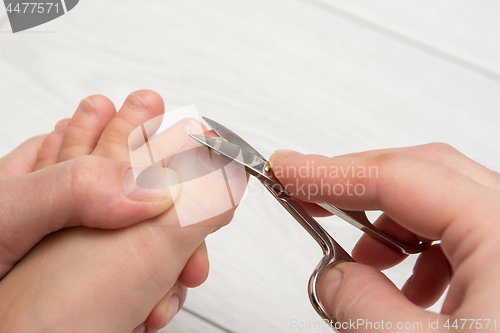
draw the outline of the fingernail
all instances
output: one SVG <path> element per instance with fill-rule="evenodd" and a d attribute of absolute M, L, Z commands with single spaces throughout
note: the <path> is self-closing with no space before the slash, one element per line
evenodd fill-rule
<path fill-rule="evenodd" d="M 127 99 L 126 102 L 127 105 L 140 111 L 145 110 L 148 108 L 148 103 L 136 94 L 130 94 Z"/>
<path fill-rule="evenodd" d="M 78 110 L 78 111 L 88 115 L 92 115 L 96 114 L 96 110 L 95 106 L 91 100 L 87 98 L 83 99 L 82 99 L 79 105 Z"/>
<path fill-rule="evenodd" d="M 343 273 L 335 266 L 331 268 L 326 272 L 325 271 L 326 276 L 324 277 L 327 279 L 328 283 L 327 291 L 330 296 L 335 296 L 342 280 L 343 278 Z"/>
<path fill-rule="evenodd" d="M 56 123 L 54 130 L 54 132 L 58 134 L 61 133 L 62 129 L 61 123 L 60 121 Z"/>
<path fill-rule="evenodd" d="M 170 323 L 170 322 L 178 312 L 179 310 L 180 301 L 178 296 L 174 294 L 174 295 L 171 296 L 168 307 L 167 314 L 167 324 Z"/>
<path fill-rule="evenodd" d="M 318 293 L 322 296 L 321 301 L 331 313 L 333 309 L 334 299 L 336 294 L 342 281 L 343 277 L 343 272 L 339 268 L 340 263 L 336 265 L 324 272 L 320 278 L 318 289 Z"/>
<path fill-rule="evenodd" d="M 270 156 L 269 161 L 271 164 L 272 165 L 274 160 L 275 161 L 279 158 L 285 158 L 294 156 L 299 155 L 303 155 L 300 153 L 292 150 L 288 150 L 282 149 L 284 150 L 277 150 Z"/>
<path fill-rule="evenodd" d="M 146 329 L 146 327 L 144 323 L 142 324 L 141 324 L 134 329 L 132 333 L 145 333 Z"/>
<path fill-rule="evenodd" d="M 160 200 L 171 197 L 174 203 L 176 201 L 180 193 L 180 182 L 177 173 L 171 169 L 155 165 L 141 170 L 131 168 L 126 171 L 123 177 L 123 185 L 124 193 L 130 198 L 134 200 Z"/>
<path fill-rule="evenodd" d="M 302 155 L 302 154 L 298 152 L 293 150 L 282 149 L 280 150 L 276 150 L 273 154 L 273 156 L 282 157 L 289 157 L 298 155 Z"/>
<path fill-rule="evenodd" d="M 186 124 L 184 125 L 184 129 L 187 134 L 199 135 L 204 133 L 200 122 L 193 119 L 188 119 Z"/>

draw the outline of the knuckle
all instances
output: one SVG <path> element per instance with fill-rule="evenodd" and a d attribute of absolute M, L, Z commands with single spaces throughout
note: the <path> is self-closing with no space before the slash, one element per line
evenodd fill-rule
<path fill-rule="evenodd" d="M 427 145 L 428 147 L 438 153 L 450 155 L 451 154 L 460 154 L 460 152 L 455 148 L 449 144 L 447 143 L 439 142 L 435 142 Z"/>
<path fill-rule="evenodd" d="M 373 181 L 373 189 L 377 194 L 375 198 L 376 202 L 373 203 L 378 207 L 383 207 L 383 198 L 387 195 L 387 191 L 392 191 L 392 183 L 393 185 L 395 175 L 401 175 L 401 171 L 407 166 L 407 161 L 412 158 L 411 156 L 397 152 L 389 152 L 374 156 L 370 164 L 376 166 L 377 170 L 377 174 Z"/>
<path fill-rule="evenodd" d="M 105 140 L 108 143 L 122 145 L 127 144 L 128 140 L 129 134 L 133 132 L 134 129 L 141 125 L 140 123 L 138 124 L 134 123 L 134 121 L 123 116 L 118 114 L 113 119 L 112 126 L 108 126 L 102 136 Z"/>
<path fill-rule="evenodd" d="M 500 173 L 494 170 L 490 170 L 492 174 L 492 176 L 496 178 L 498 180 L 500 180 Z"/>
<path fill-rule="evenodd" d="M 407 155 L 397 152 L 386 152 L 388 153 L 384 153 L 374 156 L 373 159 L 374 164 L 379 166 L 382 170 L 385 169 L 390 169 L 394 167 L 398 164 L 400 163 L 407 158 Z"/>
<path fill-rule="evenodd" d="M 70 161 L 69 166 L 69 172 L 66 173 L 68 178 L 66 181 L 69 188 L 69 194 L 76 203 L 81 203 L 87 201 L 91 196 L 94 184 L 99 184 L 102 175 L 100 166 L 99 165 L 99 161 L 91 156 L 81 156 Z"/>
<path fill-rule="evenodd" d="M 78 122 L 79 121 L 70 121 L 67 126 L 67 130 L 68 136 L 70 136 L 72 140 L 79 141 L 76 139 L 80 138 L 80 134 L 88 131 L 88 124 L 82 121 Z"/>
<path fill-rule="evenodd" d="M 127 142 L 128 138 L 124 133 L 123 131 L 123 127 L 119 127 L 121 128 L 108 128 L 104 136 L 107 143 L 110 144 L 122 145 L 125 142 Z"/>

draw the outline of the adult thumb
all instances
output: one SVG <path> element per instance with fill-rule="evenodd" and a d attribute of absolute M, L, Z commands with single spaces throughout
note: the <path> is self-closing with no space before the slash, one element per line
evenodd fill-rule
<path fill-rule="evenodd" d="M 395 331 L 417 331 L 428 327 L 429 319 L 439 315 L 430 313 L 410 302 L 398 288 L 382 273 L 372 267 L 355 263 L 340 263 L 324 272 L 320 279 L 318 287 L 319 296 L 322 302 L 331 315 L 336 319 L 336 323 L 329 323 L 343 332 L 355 332 L 359 333 L 370 332 L 378 332 L 386 330 Z"/>
<path fill-rule="evenodd" d="M 0 204 L 0 279 L 4 276 L 28 251 L 46 235 L 63 228 L 78 226 L 102 228 L 121 228 L 156 216 L 167 210 L 179 194 L 179 186 L 169 187 L 176 190 L 170 191 L 163 178 L 156 180 L 166 186 L 156 186 L 156 190 L 137 187 L 129 164 L 95 156 L 84 156 L 51 166 L 32 173 L 0 181 L 0 196 L 2 200 Z M 176 173 L 169 169 L 165 169 L 160 173 L 162 178 L 166 176 L 168 183 L 178 183 Z"/>

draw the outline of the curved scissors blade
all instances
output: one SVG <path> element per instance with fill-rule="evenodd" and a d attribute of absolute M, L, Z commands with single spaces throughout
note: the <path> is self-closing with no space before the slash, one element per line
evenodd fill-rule
<path fill-rule="evenodd" d="M 213 130 L 222 138 L 229 142 L 254 155 L 262 160 L 267 161 L 262 155 L 243 139 L 238 135 L 226 127 L 215 121 L 206 117 L 202 116 L 202 117 Z"/>
<path fill-rule="evenodd" d="M 224 138 L 218 137 L 208 137 L 189 134 L 190 137 L 194 139 L 203 146 L 208 148 L 215 153 L 225 159 L 259 179 L 263 183 L 273 188 L 281 193 L 288 193 L 280 183 L 267 175 L 268 174 L 265 170 L 266 165 L 268 164 L 267 160 L 256 154 L 228 141 Z"/>

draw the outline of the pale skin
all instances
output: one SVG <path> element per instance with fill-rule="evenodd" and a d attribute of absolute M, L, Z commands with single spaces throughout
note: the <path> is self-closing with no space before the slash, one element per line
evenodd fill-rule
<path fill-rule="evenodd" d="M 132 93 L 117 113 L 107 97 L 96 95 L 84 99 L 71 119 L 62 120 L 48 136 L 31 139 L 0 161 L 0 172 L 5 178 L 0 184 L 2 192 L 12 197 L 11 201 L 5 200 L 2 212 L 5 230 L 0 249 L 1 278 L 0 287 L 0 330 L 7 332 L 153 332 L 165 326 L 177 312 L 186 297 L 186 287 L 195 287 L 204 282 L 208 273 L 208 261 L 204 240 L 207 235 L 229 222 L 232 217 L 233 209 L 194 225 L 181 228 L 172 204 L 176 199 L 177 211 L 186 203 L 192 194 L 205 194 L 216 199 L 195 205 L 194 209 L 207 211 L 216 206 L 219 188 L 209 179 L 207 184 L 184 185 L 180 193 L 173 198 L 168 190 L 147 190 L 123 185 L 124 173 L 129 167 L 129 135 L 134 128 L 164 112 L 163 102 L 159 94 L 145 90 Z M 195 143 L 186 135 L 190 125 L 199 125 L 187 119 L 170 129 L 169 136 L 181 138 L 165 147 L 173 152 L 180 147 Z M 18 208 L 23 201 L 31 206 L 29 212 Z M 43 238 L 46 234 L 68 227 L 77 227 L 63 230 Z"/>
<path fill-rule="evenodd" d="M 152 91 L 138 91 L 133 94 L 117 114 L 111 102 L 103 96 L 90 96 L 92 110 L 80 111 L 90 106 L 84 100 L 72 119 L 61 121 L 54 132 L 45 137 L 31 139 L 0 161 L 0 190 L 3 197 L 0 254 L 0 330 L 12 332 L 65 331 L 80 332 L 137 332 L 158 330 L 168 322 L 185 298 L 185 286 L 196 286 L 203 282 L 208 272 L 208 263 L 203 238 L 231 220 L 232 211 L 194 227 L 177 228 L 176 219 L 168 213 L 173 201 L 169 194 L 135 191 L 129 199 L 120 188 L 129 150 L 126 139 L 133 128 L 163 112 L 163 101 Z M 306 202 L 329 202 L 344 209 L 385 211 L 375 225 L 390 235 L 408 243 L 423 240 L 441 240 L 442 244 L 431 247 L 421 255 L 407 284 L 399 291 L 379 270 L 398 264 L 405 257 L 364 235 L 352 253 L 358 263 L 341 264 L 325 273 L 320 286 L 321 299 L 340 323 L 361 318 L 373 322 L 424 322 L 439 319 L 439 331 L 448 332 L 442 325 L 447 319 L 499 319 L 500 305 L 498 235 L 500 176 L 444 144 L 431 145 L 367 152 L 332 158 L 281 151 L 269 158 L 274 168 L 300 167 L 313 159 L 316 166 L 377 166 L 377 177 L 322 178 L 331 184 L 362 184 L 367 191 L 361 196 L 295 194 L 315 216 L 322 213 Z M 451 281 L 450 290 L 441 314 L 430 314 L 424 310 L 440 297 Z M 297 179 L 280 175 L 280 180 L 293 194 Z M 67 229 L 49 236 L 36 245 L 47 233 L 74 226 L 92 227 Z M 320 179 L 299 178 L 299 185 L 312 184 Z M 356 328 L 355 332 L 370 331 Z M 496 331 L 491 324 L 488 331 Z M 102 202 L 108 203 L 103 211 Z"/>
<path fill-rule="evenodd" d="M 382 230 L 396 238 L 408 243 L 420 240 L 441 240 L 441 244 L 432 246 L 419 256 L 412 275 L 401 291 L 378 270 L 397 265 L 405 256 L 397 253 L 366 235 L 362 237 L 353 251 L 353 258 L 359 263 L 342 263 L 327 271 L 320 281 L 320 297 L 333 316 L 341 323 L 362 319 L 372 322 L 390 322 L 395 325 L 399 322 L 423 322 L 422 328 L 414 331 L 450 332 L 444 325 L 449 318 L 450 326 L 456 319 L 461 329 L 465 319 L 470 319 L 463 328 L 467 331 L 497 331 L 500 320 L 500 250 L 498 243 L 500 229 L 500 175 L 471 160 L 450 146 L 443 144 L 431 144 L 413 147 L 372 151 L 331 158 L 317 155 L 305 155 L 291 151 L 277 151 L 270 159 L 274 171 L 298 168 L 305 165 L 347 167 L 352 166 L 366 168 L 377 166 L 378 176 L 367 177 L 347 176 L 332 177 L 324 173 L 319 177 L 293 177 L 285 172 L 279 174 L 279 179 L 297 199 L 309 202 L 327 202 L 345 209 L 356 210 L 380 210 L 384 212 L 375 224 Z M 314 195 L 301 193 L 298 189 L 301 185 L 321 184 L 321 180 L 330 185 L 362 184 L 365 189 L 364 195 L 329 194 L 325 191 Z M 437 301 L 449 284 L 450 288 L 440 315 L 423 310 Z M 343 332 L 372 332 L 368 327 L 354 328 L 346 326 Z M 428 330 L 429 318 L 432 322 L 439 321 L 438 330 Z M 304 203 L 314 215 L 323 215 L 320 211 L 309 204 Z M 487 319 L 497 321 L 496 329 L 492 323 L 486 328 Z M 384 330 L 372 328 L 375 333 Z"/>

